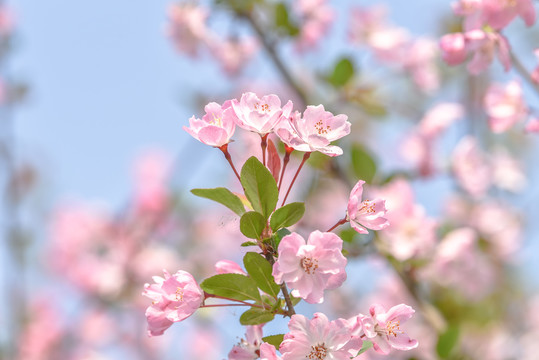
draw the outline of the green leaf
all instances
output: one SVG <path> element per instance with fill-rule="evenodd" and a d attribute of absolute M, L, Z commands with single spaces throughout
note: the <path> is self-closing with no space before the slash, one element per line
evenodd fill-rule
<path fill-rule="evenodd" d="M 347 58 L 343 58 L 339 61 L 338 61 L 333 70 L 333 73 L 329 76 L 328 81 L 336 87 L 340 87 L 344 85 L 350 81 L 354 75 L 355 69 L 354 71 L 354 66 L 351 60 Z"/>
<path fill-rule="evenodd" d="M 251 211 L 244 214 L 243 215 L 240 220 L 240 230 L 242 234 L 249 238 L 254 239 L 260 239 L 263 231 L 266 225 L 266 221 L 263 216 L 259 212 Z"/>
<path fill-rule="evenodd" d="M 258 308 L 253 307 L 243 313 L 240 317 L 240 323 L 243 325 L 254 325 L 263 324 L 272 321 L 274 318 L 274 314 L 266 310 Z"/>
<path fill-rule="evenodd" d="M 291 36 L 295 36 L 299 34 L 299 28 L 290 21 L 289 14 L 286 4 L 282 2 L 280 2 L 275 5 L 275 24 L 277 28 L 284 30 L 287 34 Z"/>
<path fill-rule="evenodd" d="M 279 350 L 279 347 L 282 342 L 284 338 L 284 334 L 275 334 L 277 335 L 272 335 L 263 337 L 262 340 L 264 342 L 268 343 L 272 345 L 277 349 L 275 350 Z"/>
<path fill-rule="evenodd" d="M 351 154 L 353 170 L 356 177 L 365 181 L 368 183 L 371 183 L 376 173 L 376 164 L 373 158 L 366 149 L 356 143 L 352 148 Z"/>
<path fill-rule="evenodd" d="M 222 204 L 227 207 L 235 213 L 240 216 L 245 213 L 244 207 L 241 201 L 238 196 L 234 195 L 231 191 L 222 187 L 217 188 L 209 189 L 192 189 L 191 191 L 194 195 L 212 200 Z"/>
<path fill-rule="evenodd" d="M 241 183 L 244 189 L 246 197 L 250 202 L 254 210 L 261 213 L 266 220 L 274 210 L 278 200 L 278 191 L 276 182 L 269 170 L 255 157 L 253 156 L 246 161 L 241 171 Z"/>
<path fill-rule="evenodd" d="M 273 231 L 286 227 L 291 226 L 298 222 L 303 216 L 305 211 L 305 207 L 304 203 L 299 202 L 295 202 L 286 205 L 276 210 L 272 215 L 270 221 L 270 225 Z"/>
<path fill-rule="evenodd" d="M 250 300 L 259 301 L 261 300 L 259 291 L 254 280 L 249 277 L 239 274 L 219 274 L 206 279 L 200 285 L 205 292 L 215 295 L 238 300 Z"/>
<path fill-rule="evenodd" d="M 440 358 L 445 359 L 449 357 L 453 349 L 457 343 L 459 338 L 459 328 L 454 325 L 450 325 L 444 333 L 439 336 L 436 348 L 438 354 Z"/>
<path fill-rule="evenodd" d="M 362 354 L 368 350 L 373 347 L 373 343 L 371 341 L 365 340 L 363 343 L 362 347 L 356 356 L 356 357 Z"/>
<path fill-rule="evenodd" d="M 247 252 L 243 259 L 244 266 L 250 276 L 259 288 L 267 294 L 272 296 L 276 299 L 280 291 L 280 286 L 276 284 L 272 272 L 272 265 L 261 255 L 254 252 Z"/>
<path fill-rule="evenodd" d="M 251 241 L 245 241 L 247 242 L 243 242 L 240 246 L 245 247 L 259 245 L 255 242 Z"/>
<path fill-rule="evenodd" d="M 340 230 L 339 236 L 343 241 L 348 243 L 352 243 L 355 237 L 358 233 L 352 228 L 348 228 L 341 231 Z"/>

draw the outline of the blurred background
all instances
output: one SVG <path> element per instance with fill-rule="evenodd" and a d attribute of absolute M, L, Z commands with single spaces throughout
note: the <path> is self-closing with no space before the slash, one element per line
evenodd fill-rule
<path fill-rule="evenodd" d="M 307 315 L 322 309 L 337 318 L 365 312 L 373 301 L 392 304 L 417 302 L 443 318 L 446 326 L 429 335 L 429 315 L 420 315 L 414 336 L 426 345 L 414 354 L 394 355 L 404 359 L 535 359 L 528 347 L 538 329 L 539 311 L 537 266 L 539 197 L 538 134 L 525 133 L 520 125 L 502 134 L 491 133 L 482 101 L 490 84 L 517 80 L 522 87 L 528 115 L 533 118 L 539 92 L 515 66 L 505 73 L 497 59 L 479 76 L 470 75 L 465 66 L 449 67 L 443 60 L 437 43 L 443 34 L 462 31 L 462 19 L 452 12 L 451 1 L 251 1 L 41 1 L 19 0 L 0 2 L 0 182 L 4 199 L 0 211 L 0 298 L 5 305 L 0 312 L 0 356 L 4 359 L 223 359 L 246 331 L 237 323 L 238 310 L 201 311 L 159 337 L 147 338 L 144 312 L 150 301 L 139 294 L 152 276 L 184 269 L 201 279 L 214 273 L 213 264 L 223 258 L 242 262 L 238 236 L 238 219 L 223 209 L 193 196 L 189 189 L 225 186 L 240 191 L 221 153 L 198 142 L 182 130 L 191 116 L 202 117 L 204 104 L 240 97 L 243 92 L 273 93 L 302 111 L 306 105 L 324 104 L 331 112 L 348 114 L 353 134 L 340 144 L 346 154 L 335 160 L 314 156 L 293 196 L 312 209 L 298 226 L 298 231 L 312 231 L 316 223 L 328 228 L 344 215 L 348 193 L 359 177 L 365 179 L 380 194 L 414 204 L 414 222 L 385 237 L 361 237 L 342 227 L 349 254 L 349 288 L 330 294 L 324 307 L 300 307 Z M 538 63 L 533 53 L 539 34 L 537 24 L 529 28 L 518 18 L 504 30 L 514 53 L 530 73 Z M 450 118 L 426 149 L 413 142 L 428 111 L 445 102 L 459 107 L 439 108 L 434 116 Z M 255 152 L 254 138 L 238 132 L 230 151 L 240 164 L 247 150 Z M 478 156 L 470 143 L 459 161 L 470 167 L 455 170 L 455 149 L 464 137 L 473 137 L 481 150 Z M 473 228 L 472 240 L 444 241 L 452 231 Z M 286 320 L 264 327 L 265 334 L 286 332 Z M 419 247 L 405 250 L 392 239 L 406 239 Z M 487 175 L 473 172 L 488 162 Z M 362 8 L 366 14 L 354 18 L 352 9 Z M 367 37 L 379 30 L 379 44 Z M 405 44 L 404 54 L 397 58 L 396 47 Z M 402 282 L 403 277 L 414 280 L 412 288 Z M 471 186 L 461 177 L 478 180 Z M 439 257 L 440 268 L 430 264 Z M 291 169 L 300 162 L 294 157 Z"/>

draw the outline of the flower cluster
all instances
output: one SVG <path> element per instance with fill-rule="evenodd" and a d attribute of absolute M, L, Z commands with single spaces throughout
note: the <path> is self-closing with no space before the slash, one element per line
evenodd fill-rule
<path fill-rule="evenodd" d="M 189 120 L 190 126 L 183 128 L 197 140 L 222 151 L 242 186 L 244 194 L 236 194 L 224 188 L 192 190 L 194 194 L 214 200 L 226 206 L 240 216 L 240 229 L 243 235 L 255 241 L 247 242 L 242 246 L 254 246 L 258 249 L 244 255 L 244 269 L 234 261 L 220 260 L 215 265 L 215 275 L 198 284 L 192 275 L 182 270 L 173 275 L 165 271 L 164 278 L 155 276 L 153 285 L 146 284 L 144 294 L 153 301 L 146 311 L 150 336 L 161 335 L 174 323 L 184 320 L 201 307 L 228 306 L 224 303 L 215 304 L 211 301 L 228 301 L 232 306 L 251 306 L 240 318 L 241 324 L 248 325 L 246 336 L 230 352 L 228 358 L 232 360 L 249 359 L 328 359 L 346 359 L 357 356 L 365 339 L 371 342 L 377 352 L 387 354 L 390 349 L 407 350 L 417 347 L 417 341 L 411 340 L 399 326 L 415 312 L 409 306 L 399 305 L 386 312 L 381 306 L 373 306 L 368 317 L 361 314 L 351 319 L 330 321 L 323 313 L 316 313 L 312 321 L 294 311 L 294 303 L 302 299 L 309 303 L 323 303 L 325 291 L 339 288 L 347 278 L 346 268 L 347 260 L 343 253 L 343 240 L 331 230 L 350 221 L 351 227 L 360 234 L 368 234 L 368 229 L 381 230 L 389 227 L 384 199 L 362 200 L 365 181 L 359 180 L 351 191 L 344 217 L 326 232 L 316 230 L 310 233 L 307 240 L 297 232 L 286 229 L 299 221 L 305 210 L 305 204 L 296 202 L 285 205 L 289 193 L 299 172 L 311 153 L 315 151 L 333 157 L 343 154 L 342 149 L 331 143 L 350 133 L 351 125 L 344 114 L 334 115 L 321 105 L 308 107 L 301 113 L 293 109 L 293 103 L 289 101 L 283 106 L 278 96 L 271 94 L 260 97 L 250 91 L 237 99 L 226 100 L 222 105 L 212 102 L 205 107 L 206 114 L 200 119 L 193 117 Z M 228 151 L 236 126 L 259 135 L 262 162 L 255 156 L 247 159 L 239 174 Z M 263 324 L 272 320 L 276 314 L 290 317 L 289 331 L 278 344 L 265 342 L 262 333 Z M 305 152 L 303 160 L 289 186 L 280 207 L 277 206 L 286 164 L 294 150 Z M 280 156 L 269 135 L 284 142 L 283 166 L 281 171 Z M 282 358 L 277 355 L 276 348 L 280 351 Z"/>
<path fill-rule="evenodd" d="M 447 34 L 441 38 L 440 43 L 444 60 L 450 65 L 462 64 L 470 54 L 474 55 L 468 66 L 469 73 L 478 74 L 486 70 L 493 60 L 496 54 L 507 72 L 511 67 L 510 46 L 507 40 L 500 32 L 504 28 L 518 16 L 523 18 L 527 26 L 531 26 L 535 23 L 536 15 L 532 0 L 501 1 L 497 0 L 460 0 L 453 5 L 454 12 L 458 15 L 464 17 L 464 32 Z"/>

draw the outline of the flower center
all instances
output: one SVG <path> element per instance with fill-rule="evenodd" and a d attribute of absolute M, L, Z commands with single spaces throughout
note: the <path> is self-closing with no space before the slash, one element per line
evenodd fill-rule
<path fill-rule="evenodd" d="M 314 273 L 318 267 L 318 260 L 310 257 L 303 257 L 301 260 L 301 265 L 304 270 L 307 274 L 314 274 Z"/>
<path fill-rule="evenodd" d="M 178 301 L 183 302 L 183 298 L 184 294 L 183 289 L 179 287 L 177 287 L 175 294 L 176 301 Z"/>
<path fill-rule="evenodd" d="M 386 324 L 386 330 L 388 335 L 393 335 L 391 336 L 397 337 L 397 334 L 402 334 L 403 332 L 400 328 L 400 321 L 394 321 L 396 322 L 390 321 L 389 320 Z"/>
<path fill-rule="evenodd" d="M 318 120 L 318 121 L 314 126 L 316 130 L 319 135 L 328 134 L 329 131 L 331 131 L 331 126 L 328 125 L 324 126 L 324 124 L 323 120 Z"/>
<path fill-rule="evenodd" d="M 217 116 L 216 115 L 212 113 L 213 120 L 210 121 L 210 124 L 213 125 L 220 127 L 223 127 L 222 120 L 222 118 Z"/>
<path fill-rule="evenodd" d="M 365 212 L 369 214 L 375 213 L 375 207 L 376 203 L 369 200 L 364 200 L 362 203 L 362 207 L 358 210 L 361 212 Z"/>
<path fill-rule="evenodd" d="M 256 111 L 265 112 L 269 112 L 270 110 L 270 106 L 266 103 L 261 104 L 257 102 L 257 103 L 254 104 L 254 108 Z"/>
<path fill-rule="evenodd" d="M 327 348 L 326 348 L 324 343 L 320 344 L 314 345 L 311 346 L 311 351 L 306 357 L 307 359 L 314 360 L 321 360 L 326 358 L 327 354 Z"/>

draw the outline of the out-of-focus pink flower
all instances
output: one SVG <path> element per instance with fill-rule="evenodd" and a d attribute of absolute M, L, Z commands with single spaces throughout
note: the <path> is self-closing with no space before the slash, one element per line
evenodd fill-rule
<path fill-rule="evenodd" d="M 240 265 L 233 261 L 229 260 L 219 260 L 215 265 L 215 269 L 218 275 L 219 274 L 224 274 L 233 273 L 246 275 L 245 271 L 242 269 Z"/>
<path fill-rule="evenodd" d="M 439 85 L 439 73 L 436 63 L 436 59 L 438 55 L 438 49 L 435 41 L 428 38 L 417 38 L 410 43 L 407 50 L 409 54 L 403 60 L 404 71 L 409 72 L 415 84 L 422 90 L 427 93 L 438 89 Z"/>
<path fill-rule="evenodd" d="M 483 0 L 459 0 L 458 2 L 454 2 L 451 4 L 454 12 L 458 15 L 465 17 L 464 23 L 464 27 L 465 31 L 468 31 L 480 28 L 482 25 L 483 20 L 482 17 L 482 4 Z"/>
<path fill-rule="evenodd" d="M 472 59 L 468 64 L 467 68 L 470 73 L 476 75 L 486 70 L 491 63 L 496 55 L 503 66 L 505 71 L 509 70 L 511 66 L 510 53 L 510 46 L 506 38 L 502 35 L 498 33 L 488 32 L 481 30 L 473 30 L 465 34 L 470 52 L 474 54 Z"/>
<path fill-rule="evenodd" d="M 378 4 L 370 7 L 356 7 L 351 10 L 349 24 L 349 38 L 353 43 L 364 44 L 368 43 L 368 39 L 372 33 L 386 26 L 387 7 L 383 5 Z"/>
<path fill-rule="evenodd" d="M 525 129 L 526 132 L 533 133 L 539 133 L 539 118 L 533 117 L 527 122 Z"/>
<path fill-rule="evenodd" d="M 170 160 L 164 153 L 157 151 L 147 152 L 137 159 L 135 166 L 135 182 L 134 207 L 138 212 L 147 213 L 159 213 L 163 211 L 167 208 L 169 197 L 169 193 L 167 187 L 167 182 L 169 174 L 170 164 Z"/>
<path fill-rule="evenodd" d="M 373 342 L 374 350 L 382 354 L 389 354 L 392 348 L 399 350 L 409 350 L 418 347 L 418 341 L 409 337 L 400 327 L 400 325 L 410 319 L 415 312 L 413 308 L 404 304 L 400 304 L 391 308 L 386 312 L 384 308 L 380 305 L 375 305 L 370 308 L 370 316 L 361 316 L 361 320 L 366 337 Z"/>
<path fill-rule="evenodd" d="M 405 214 L 395 222 L 391 221 L 391 226 L 380 233 L 382 242 L 386 248 L 385 250 L 397 259 L 403 261 L 416 257 L 423 257 L 428 255 L 435 245 L 437 222 L 426 215 L 425 210 L 421 205 L 412 203 L 411 211 Z M 387 213 L 391 213 L 390 209 Z"/>
<path fill-rule="evenodd" d="M 266 343 L 262 343 L 260 346 L 260 360 L 282 360 L 280 356 L 277 355 L 275 347 L 273 345 Z"/>
<path fill-rule="evenodd" d="M 285 335 L 280 347 L 280 351 L 282 355 L 282 360 L 317 359 L 350 360 L 350 354 L 346 346 L 352 338 L 346 320 L 342 319 L 335 320 L 330 322 L 326 316 L 322 313 L 315 313 L 312 320 L 307 319 L 305 316 L 297 314 L 293 315 L 288 325 L 290 332 Z M 359 344 L 357 351 L 361 345 Z"/>
<path fill-rule="evenodd" d="M 260 347 L 262 343 L 262 337 L 263 333 L 262 329 L 263 325 L 257 325 L 253 326 L 247 326 L 246 335 L 246 339 L 241 339 L 239 344 L 234 346 L 228 355 L 228 360 L 254 360 L 259 358 L 260 352 Z"/>
<path fill-rule="evenodd" d="M 290 146 L 299 151 L 311 152 L 318 151 L 324 154 L 332 157 L 342 155 L 343 151 L 340 147 L 334 145 L 330 145 L 332 141 L 337 140 L 349 134 L 351 125 L 347 120 L 347 116 L 343 114 L 335 115 L 325 110 L 322 104 L 317 106 L 308 106 L 301 119 L 297 112 L 286 118 L 283 118 L 283 122 L 289 121 L 289 124 L 280 125 L 277 134 L 282 140 Z"/>
<path fill-rule="evenodd" d="M 300 33 L 296 43 L 298 50 L 303 51 L 312 49 L 316 46 L 323 36 L 327 34 L 335 16 L 333 9 L 329 4 L 327 0 L 301 0 L 294 2 L 294 4 L 300 18 Z"/>
<path fill-rule="evenodd" d="M 154 284 L 145 284 L 145 288 L 143 295 L 152 300 L 152 305 L 147 308 L 146 313 L 148 324 L 148 332 L 150 336 L 162 335 L 173 323 L 181 321 L 192 315 L 201 305 L 204 299 L 204 293 L 190 273 L 181 270 L 172 276 L 164 269 L 164 278 L 157 276 L 153 276 Z"/>
<path fill-rule="evenodd" d="M 516 16 L 520 16 L 525 22 L 527 26 L 531 26 L 535 23 L 536 17 L 535 9 L 532 0 L 509 0 L 505 1 L 495 0 L 482 0 L 482 10 L 485 21 L 493 28 L 499 30 L 507 26 Z"/>
<path fill-rule="evenodd" d="M 523 119 L 527 115 L 528 111 L 526 104 L 524 100 L 521 86 L 518 81 L 512 81 L 506 85 L 498 84 L 492 84 L 488 89 L 484 99 L 484 106 L 489 118 L 489 126 L 494 133 L 498 133 L 505 132 L 515 124 Z"/>
<path fill-rule="evenodd" d="M 491 159 L 491 164 L 493 176 L 493 184 L 500 189 L 506 190 L 517 193 L 523 190 L 526 186 L 527 180 L 523 168 L 523 164 L 515 158 L 504 148 L 496 148 L 492 154 Z"/>
<path fill-rule="evenodd" d="M 452 66 L 457 65 L 462 63 L 466 60 L 467 54 L 466 40 L 463 33 L 450 33 L 452 34 L 447 34 L 441 37 L 440 41 L 440 45 L 442 52 L 442 58 L 447 64 Z"/>
<path fill-rule="evenodd" d="M 366 228 L 373 230 L 381 230 L 389 226 L 389 221 L 384 217 L 386 213 L 385 200 L 378 199 L 361 201 L 363 192 L 363 185 L 366 181 L 359 180 L 350 193 L 347 209 L 347 217 L 353 229 L 362 234 L 367 234 L 368 232 Z"/>
<path fill-rule="evenodd" d="M 415 131 L 407 135 L 403 143 L 401 152 L 406 160 L 410 161 L 419 171 L 419 174 L 423 176 L 431 176 L 435 171 L 435 143 L 438 137 L 454 122 L 463 116 L 463 109 L 460 104 L 452 103 L 442 103 L 435 106 L 427 112 L 418 125 Z"/>
<path fill-rule="evenodd" d="M 531 77 L 534 82 L 539 84 L 539 66 L 536 66 L 536 67 L 533 71 L 531 75 Z M 535 56 L 539 61 L 539 49 L 537 49 L 533 51 Z"/>
<path fill-rule="evenodd" d="M 461 187 L 474 197 L 482 197 L 486 193 L 492 182 L 492 172 L 486 156 L 480 149 L 475 139 L 470 136 L 466 136 L 458 143 L 453 152 L 452 159 L 452 168 L 455 176 Z"/>
<path fill-rule="evenodd" d="M 185 358 L 191 360 L 209 360 L 222 359 L 221 352 L 222 335 L 214 326 L 206 326 L 202 327 L 196 326 L 194 328 L 190 328 L 181 338 L 181 347 L 186 350 L 186 354 Z M 152 343 L 156 338 L 151 338 Z"/>
<path fill-rule="evenodd" d="M 472 300 L 478 300 L 485 296 L 491 289 L 495 281 L 495 277 L 492 266 L 486 258 L 478 250 L 476 246 L 477 240 L 477 234 L 472 228 L 459 228 L 448 233 L 439 244 L 433 257 L 432 262 L 426 270 L 428 276 L 434 281 L 457 290 L 466 297 Z"/>
<path fill-rule="evenodd" d="M 215 147 L 220 147 L 229 143 L 231 138 L 234 133 L 236 124 L 233 119 L 230 101 L 226 101 L 222 106 L 214 102 L 211 102 L 205 106 L 205 115 L 200 119 L 195 119 L 194 116 L 189 119 L 190 125 L 189 127 L 184 126 L 183 129 L 196 139 L 205 144 Z"/>
<path fill-rule="evenodd" d="M 211 41 L 209 45 L 210 50 L 215 58 L 219 60 L 225 72 L 231 75 L 235 75 L 241 72 L 241 71 L 256 53 L 257 53 L 259 46 L 257 42 L 254 38 L 247 38 L 245 39 L 216 39 Z"/>
<path fill-rule="evenodd" d="M 194 57 L 198 55 L 200 45 L 206 41 L 209 35 L 209 31 L 206 26 L 206 20 L 208 16 L 208 9 L 192 4 L 171 4 L 168 9 L 168 15 L 170 22 L 167 28 L 167 33 L 171 38 L 177 50 L 190 56 Z"/>
<path fill-rule="evenodd" d="M 273 275 L 277 283 L 284 282 L 293 289 L 292 295 L 303 298 L 310 303 L 319 303 L 323 302 L 324 289 L 334 289 L 340 286 L 346 278 L 345 266 L 348 260 L 341 254 L 343 241 L 338 236 L 332 233 L 323 233 L 317 230 L 311 233 L 307 241 L 297 233 L 292 233 L 284 237 L 279 244 L 278 251 L 279 256 L 273 267 Z"/>
<path fill-rule="evenodd" d="M 18 344 L 19 357 L 16 357 L 21 360 L 44 360 L 54 358 L 58 355 L 55 348 L 60 345 L 63 338 L 65 338 L 65 330 L 64 325 L 60 315 L 56 309 L 47 301 L 43 299 L 34 299 L 29 310 L 29 314 L 33 314 L 29 318 L 17 340 L 21 340 Z"/>
<path fill-rule="evenodd" d="M 235 115 L 234 120 L 237 125 L 249 131 L 255 132 L 261 135 L 270 134 L 281 120 L 283 113 L 288 114 L 291 112 L 293 105 L 290 101 L 281 109 L 281 102 L 278 96 L 272 94 L 263 96 L 261 99 L 255 94 L 251 92 L 247 92 L 241 96 L 240 101 L 232 100 L 232 108 Z"/>
<path fill-rule="evenodd" d="M 9 8 L 5 5 L 1 5 L 0 8 L 0 33 L 2 36 L 6 36 L 10 34 L 12 31 L 14 27 L 14 17 L 12 12 L 10 8 Z"/>
<path fill-rule="evenodd" d="M 487 69 L 494 59 L 496 55 L 507 72 L 511 67 L 510 50 L 510 46 L 506 38 L 501 34 L 494 32 L 486 32 L 480 29 L 476 29 L 461 33 L 445 34 L 440 40 L 440 45 L 442 52 L 442 58 L 450 65 L 457 65 L 465 61 L 468 54 L 473 54 L 472 60 L 468 63 L 467 68 L 471 74 L 476 75 Z"/>

